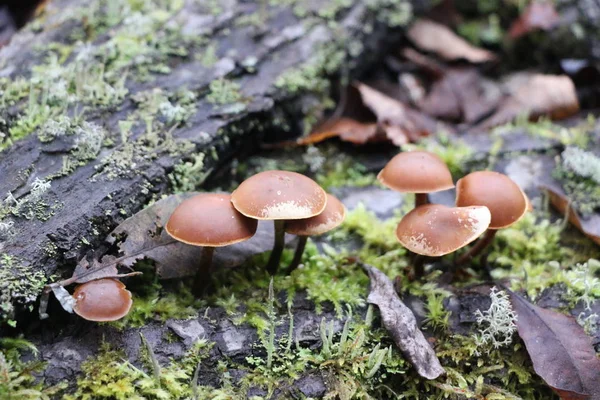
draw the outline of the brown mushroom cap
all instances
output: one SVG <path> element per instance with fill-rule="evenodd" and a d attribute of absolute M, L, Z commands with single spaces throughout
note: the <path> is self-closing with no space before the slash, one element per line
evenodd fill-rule
<path fill-rule="evenodd" d="M 485 206 L 490 210 L 492 218 L 489 229 L 501 229 L 509 226 L 521 219 L 528 210 L 528 202 L 525 195 L 517 184 L 506 175 L 492 171 L 479 171 L 466 175 L 457 182 L 456 197 L 456 205 L 461 207 L 466 206 Z"/>
<path fill-rule="evenodd" d="M 247 240 L 255 234 L 258 221 L 247 217 L 238 212 L 231 203 L 231 198 L 230 194 L 208 193 L 202 193 L 183 201 L 173 212 L 166 225 L 166 231 L 178 241 L 197 246 L 218 247 L 225 246 Z"/>
<path fill-rule="evenodd" d="M 468 244 L 480 236 L 488 227 L 491 218 L 489 210 L 485 206 L 462 207 L 451 208 L 446 206 L 435 204 L 428 204 L 416 208 L 403 217 L 397 227 L 396 234 L 401 244 L 409 250 L 418 254 L 434 257 L 441 256 L 452 252 Z"/>
<path fill-rule="evenodd" d="M 73 308 L 74 312 L 83 318 L 87 320 L 100 322 L 117 320 L 127 315 L 132 305 L 131 292 L 125 289 L 125 285 L 119 280 L 106 278 L 92 281 L 77 286 L 73 294 L 76 302 Z"/>
<path fill-rule="evenodd" d="M 288 220 L 309 218 L 319 214 L 325 209 L 327 197 L 326 193 L 318 184 L 308 177 L 294 172 L 273 170 L 259 173 L 247 179 L 232 193 L 231 200 L 237 210 L 248 217 L 263 220 Z"/>
<path fill-rule="evenodd" d="M 330 194 L 327 194 L 327 203 L 325 208 L 322 213 L 311 218 L 288 221 L 285 226 L 285 231 L 290 234 L 301 236 L 307 236 L 320 235 L 333 229 L 340 225 L 344 220 L 346 215 L 346 211 L 345 207 L 337 198 Z"/>
<path fill-rule="evenodd" d="M 424 151 L 401 152 L 391 159 L 381 171 L 378 175 L 378 179 L 381 183 L 389 188 L 399 192 L 418 193 L 430 193 L 449 189 L 454 187 L 454 185 L 451 174 L 446 164 L 436 155 L 432 153 Z"/>

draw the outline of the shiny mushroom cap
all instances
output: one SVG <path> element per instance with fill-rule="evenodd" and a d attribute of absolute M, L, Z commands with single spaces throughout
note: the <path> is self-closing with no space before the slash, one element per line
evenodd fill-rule
<path fill-rule="evenodd" d="M 468 244 L 480 236 L 488 228 L 491 217 L 489 210 L 485 206 L 462 207 L 451 208 L 446 206 L 434 204 L 429 204 L 415 208 L 404 217 L 397 226 L 396 235 L 401 244 L 409 250 L 415 253 L 427 256 L 436 257 L 450 253 Z"/>
<path fill-rule="evenodd" d="M 384 185 L 389 188 L 399 192 L 418 193 L 430 193 L 449 189 L 454 187 L 451 174 L 446 164 L 436 155 L 432 153 L 424 151 L 401 152 L 391 159 L 381 171 L 378 175 L 378 180 Z"/>
<path fill-rule="evenodd" d="M 132 304 L 131 292 L 125 289 L 125 285 L 118 280 L 109 278 L 91 281 L 77 286 L 73 294 L 75 300 L 75 304 L 73 308 L 74 312 L 86 320 L 101 322 L 118 320 L 128 314 Z"/>
<path fill-rule="evenodd" d="M 179 241 L 195 246 L 218 247 L 225 246 L 244 241 L 251 238 L 257 230 L 257 220 L 246 217 L 236 210 L 231 203 L 231 198 L 230 194 L 208 193 L 202 193 L 183 201 L 172 213 L 166 225 L 166 230 L 170 236 Z"/>
<path fill-rule="evenodd" d="M 259 173 L 247 179 L 232 193 L 231 200 L 237 210 L 248 217 L 263 220 L 290 220 L 310 218 L 321 213 L 325 208 L 327 199 L 325 191 L 313 180 L 301 174 L 287 171 L 272 170 Z"/>
<path fill-rule="evenodd" d="M 346 211 L 345 207 L 337 198 L 330 194 L 327 194 L 327 203 L 325 208 L 322 213 L 311 218 L 288 221 L 285 226 L 285 231 L 290 234 L 301 236 L 307 236 L 320 235 L 333 229 L 340 225 L 344 220 L 346 215 Z"/>
<path fill-rule="evenodd" d="M 457 182 L 456 197 L 456 205 L 460 207 L 469 206 L 486 206 L 491 212 L 491 218 L 490 229 L 499 229 L 507 227 L 513 224 L 522 218 L 526 213 L 528 209 L 528 202 L 526 196 L 517 184 L 506 175 L 492 171 L 479 171 L 466 175 Z"/>

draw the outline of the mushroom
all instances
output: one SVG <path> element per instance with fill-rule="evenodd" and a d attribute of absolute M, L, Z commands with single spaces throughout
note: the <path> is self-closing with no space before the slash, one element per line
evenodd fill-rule
<path fill-rule="evenodd" d="M 490 211 L 484 206 L 454 207 L 454 208 L 436 204 L 427 204 L 414 209 L 403 217 L 397 227 L 396 235 L 401 244 L 409 250 L 418 254 L 431 257 L 439 257 L 450 253 L 470 243 L 484 233 L 490 224 L 491 216 Z"/>
<path fill-rule="evenodd" d="M 297 235 L 299 239 L 293 259 L 288 268 L 288 274 L 298 267 L 309 236 L 314 236 L 323 234 L 337 227 L 344 221 L 346 214 L 346 208 L 337 198 L 330 194 L 327 194 L 327 203 L 325 208 L 322 213 L 310 218 L 288 221 L 285 225 L 285 232 L 291 234 Z"/>
<path fill-rule="evenodd" d="M 86 320 L 101 322 L 118 320 L 128 314 L 132 304 L 131 292 L 125 289 L 125 285 L 120 281 L 115 279 L 107 278 L 91 281 L 77 286 L 73 294 L 75 300 L 75 304 L 73 308 L 74 312 Z"/>
<path fill-rule="evenodd" d="M 166 225 L 166 230 L 168 234 L 178 241 L 195 246 L 203 246 L 200 264 L 193 283 L 193 292 L 199 296 L 209 283 L 207 277 L 210 270 L 215 248 L 235 244 L 249 239 L 256 233 L 258 221 L 244 216 L 233 207 L 230 194 L 208 193 L 202 193 L 183 201 L 172 213 Z"/>
<path fill-rule="evenodd" d="M 484 250 L 492 241 L 498 229 L 506 228 L 520 220 L 528 211 L 530 204 L 527 197 L 517 184 L 506 175 L 492 171 L 478 171 L 467 175 L 457 182 L 456 195 L 456 205 L 461 207 L 468 206 L 486 206 L 491 214 L 491 220 L 489 228 L 481 239 L 466 253 L 457 260 L 456 264 L 461 265 Z"/>
<path fill-rule="evenodd" d="M 284 246 L 284 238 L 285 234 L 284 225 L 287 220 L 305 219 L 320 214 L 325 208 L 327 200 L 326 192 L 315 182 L 311 179 L 298 173 L 286 171 L 271 170 L 259 173 L 247 179 L 232 193 L 231 200 L 234 206 L 239 212 L 248 217 L 260 220 L 273 220 L 275 229 L 274 247 L 266 267 L 267 271 L 272 275 L 276 273 L 279 266 L 281 256 Z"/>
<path fill-rule="evenodd" d="M 415 207 L 429 203 L 428 193 L 446 190 L 454 187 L 454 185 L 451 174 L 446 164 L 436 155 L 432 153 L 424 151 L 413 151 L 411 152 L 402 152 L 392 158 L 380 172 L 377 177 L 380 182 L 387 187 L 393 190 L 404 193 L 415 193 Z"/>

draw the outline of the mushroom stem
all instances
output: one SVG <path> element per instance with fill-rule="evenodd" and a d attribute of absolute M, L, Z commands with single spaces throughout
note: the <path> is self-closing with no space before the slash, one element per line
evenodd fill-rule
<path fill-rule="evenodd" d="M 202 295 L 205 290 L 208 286 L 210 282 L 210 275 L 209 273 L 211 268 L 213 256 L 215 248 L 206 246 L 202 249 L 202 254 L 200 260 L 199 267 L 195 276 L 193 286 L 193 290 L 194 295 L 198 296 Z"/>
<path fill-rule="evenodd" d="M 294 257 L 292 261 L 289 265 L 287 269 L 287 273 L 290 274 L 299 266 L 307 242 L 308 236 L 298 236 L 298 243 L 295 252 Z"/>
<path fill-rule="evenodd" d="M 420 280 L 424 275 L 424 270 L 425 256 L 418 254 L 414 257 L 413 262 L 413 264 L 414 276 L 416 280 Z"/>
<path fill-rule="evenodd" d="M 274 220 L 274 226 L 275 230 L 274 237 L 274 247 L 272 251 L 268 262 L 266 268 L 270 275 L 275 275 L 278 269 L 282 253 L 284 248 L 285 238 L 285 220 Z"/>
<path fill-rule="evenodd" d="M 496 234 L 497 230 L 492 229 L 488 229 L 484 234 L 482 238 L 478 240 L 476 244 L 472 247 L 456 261 L 455 265 L 460 266 L 469 261 L 480 253 L 490 245 L 494 238 Z"/>
<path fill-rule="evenodd" d="M 415 208 L 424 205 L 429 204 L 429 200 L 428 195 L 427 193 L 415 193 Z"/>

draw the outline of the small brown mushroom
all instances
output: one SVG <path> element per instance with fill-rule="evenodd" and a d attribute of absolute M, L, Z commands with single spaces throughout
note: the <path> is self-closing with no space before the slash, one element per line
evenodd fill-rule
<path fill-rule="evenodd" d="M 125 285 L 120 280 L 106 278 L 91 281 L 77 286 L 73 294 L 75 300 L 75 304 L 73 308 L 74 312 L 86 320 L 101 322 L 118 320 L 128 314 L 132 304 L 131 292 L 125 289 Z"/>
<path fill-rule="evenodd" d="M 285 221 L 309 218 L 319 214 L 325 209 L 327 199 L 326 192 L 313 180 L 301 174 L 287 171 L 272 170 L 259 173 L 247 179 L 232 193 L 231 200 L 234 206 L 239 212 L 248 217 L 260 220 L 274 220 L 275 234 L 274 247 L 266 267 L 267 271 L 273 276 L 277 271 L 284 246 L 285 227 Z"/>
<path fill-rule="evenodd" d="M 183 201 L 173 212 L 166 225 L 166 232 L 175 239 L 184 243 L 195 246 L 204 246 L 198 271 L 194 280 L 193 291 L 196 295 L 200 295 L 210 282 L 207 278 L 209 273 L 215 248 L 230 245 L 250 239 L 256 233 L 258 221 L 244 216 L 233 207 L 230 194 L 208 193 L 202 193 Z"/>
<path fill-rule="evenodd" d="M 397 227 L 396 234 L 401 244 L 409 250 L 418 254 L 431 257 L 439 257 L 463 247 L 479 237 L 488 228 L 491 218 L 490 212 L 485 206 L 459 207 L 453 208 L 436 204 L 427 204 L 414 209 L 402 218 Z"/>
<path fill-rule="evenodd" d="M 323 234 L 337 227 L 344 221 L 346 214 L 346 208 L 337 198 L 330 194 L 327 194 L 327 204 L 322 213 L 311 218 L 288 221 L 285 225 L 285 232 L 291 234 L 297 235 L 299 239 L 293 259 L 288 268 L 288 274 L 298 267 L 309 236 L 314 236 Z"/>
<path fill-rule="evenodd" d="M 401 152 L 391 159 L 381 171 L 378 175 L 378 180 L 387 187 L 396 191 L 406 193 L 415 193 L 415 207 L 429 203 L 428 194 L 453 188 L 454 185 L 450 171 L 444 162 L 436 155 L 432 153 L 424 151 Z"/>
<path fill-rule="evenodd" d="M 528 211 L 530 204 L 525 194 L 515 182 L 506 175 L 492 171 L 479 171 L 466 175 L 457 182 L 456 195 L 456 205 L 460 207 L 469 206 L 485 206 L 490 210 L 491 220 L 489 228 L 481 239 L 466 253 L 457 260 L 456 264 L 461 265 L 484 250 L 492 241 L 498 229 L 506 228 L 520 220 Z"/>

